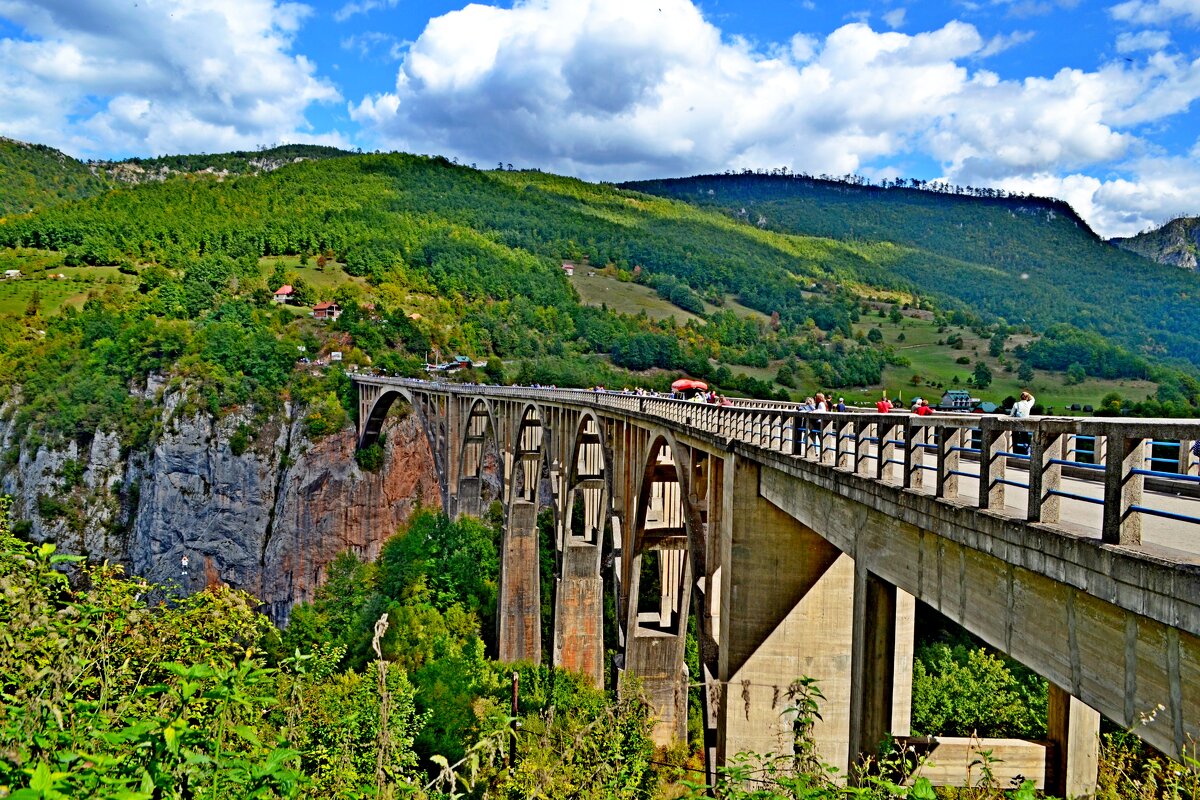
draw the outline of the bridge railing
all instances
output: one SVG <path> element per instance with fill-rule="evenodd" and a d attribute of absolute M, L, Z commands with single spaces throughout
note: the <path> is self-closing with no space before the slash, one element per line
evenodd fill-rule
<path fill-rule="evenodd" d="M 1045 417 L 1019 418 L 972 414 L 915 415 L 902 412 L 882 414 L 873 411 L 801 412 L 793 404 L 741 400 L 729 405 L 713 405 L 650 395 L 591 390 L 463 385 L 381 377 L 357 378 L 360 382 L 403 385 L 411 389 L 576 404 L 649 417 L 678 427 L 840 470 L 946 500 L 1077 532 L 1098 531 L 1103 542 L 1139 545 L 1144 522 L 1151 517 L 1183 524 L 1200 524 L 1200 460 L 1191 454 L 1191 444 L 1200 438 L 1200 422 L 1160 419 L 1146 420 Z"/>

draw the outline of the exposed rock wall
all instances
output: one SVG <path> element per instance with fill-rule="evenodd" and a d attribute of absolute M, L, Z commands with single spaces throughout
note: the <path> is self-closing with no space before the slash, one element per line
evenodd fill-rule
<path fill-rule="evenodd" d="M 1200 253 L 1200 217 L 1182 217 L 1170 221 L 1158 228 L 1132 237 L 1111 240 L 1118 246 L 1159 262 L 1191 270 L 1196 270 Z"/>
<path fill-rule="evenodd" d="M 250 412 L 234 412 L 218 420 L 203 412 L 182 417 L 178 395 L 168 395 L 162 404 L 163 432 L 147 451 L 123 452 L 116 434 L 99 430 L 89 441 L 50 447 L 27 435 L 19 442 L 11 420 L 15 399 L 0 407 L 0 451 L 8 454 L 0 481 L 0 492 L 14 496 L 14 514 L 24 535 L 35 541 L 56 541 L 62 550 L 122 563 L 151 581 L 193 592 L 217 580 L 256 594 L 274 620 L 284 623 L 294 602 L 310 599 L 333 558 L 346 549 L 370 559 L 419 503 L 436 507 L 440 496 L 429 446 L 413 415 L 393 415 L 386 424 L 385 464 L 377 474 L 360 470 L 354 459 L 355 435 L 351 428 L 313 442 L 304 435 L 302 410 L 289 405 L 257 430 L 246 450 L 236 456 L 230 443 L 239 427 L 250 424 Z"/>

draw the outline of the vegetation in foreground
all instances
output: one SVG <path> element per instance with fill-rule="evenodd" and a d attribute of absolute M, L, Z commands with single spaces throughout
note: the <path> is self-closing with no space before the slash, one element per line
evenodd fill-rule
<path fill-rule="evenodd" d="M 185 599 L 121 574 L 118 567 L 93 565 L 14 538 L 0 521 L 0 799 L 104 798 L 114 800 L 331 797 L 350 798 L 700 798 L 708 791 L 692 745 L 657 753 L 651 744 L 649 711 L 632 684 L 617 697 L 592 688 L 578 676 L 544 667 L 500 665 L 486 655 L 496 587 L 495 527 L 469 518 L 456 523 L 426 510 L 388 544 L 373 565 L 343 555 L 313 603 L 297 607 L 291 626 L 280 633 L 255 611 L 253 597 L 217 586 Z M 984 762 L 969 789 L 935 789 L 913 772 L 917 765 L 900 753 L 886 754 L 858 776 L 859 787 L 844 786 L 813 750 L 812 728 L 822 700 L 816 683 L 799 679 L 789 694 L 796 720 L 793 752 L 771 756 L 740 755 L 722 773 L 713 791 L 720 798 L 911 798 L 1034 798 L 1031 786 L 997 787 Z M 1148 754 L 1128 733 L 1105 735 L 1100 797 L 1160 800 L 1200 797 L 1197 773 Z M 997 665 L 970 656 L 954 678 L 924 690 L 945 695 L 955 681 L 997 687 Z M 510 673 L 519 675 L 520 701 L 515 718 L 509 709 Z"/>

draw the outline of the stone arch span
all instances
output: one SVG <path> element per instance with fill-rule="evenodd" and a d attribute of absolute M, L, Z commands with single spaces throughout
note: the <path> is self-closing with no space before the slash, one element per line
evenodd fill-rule
<path fill-rule="evenodd" d="M 543 476 L 546 471 L 549 437 L 542 410 L 536 403 L 518 406 L 511 454 L 511 477 L 509 481 L 505 523 L 501 548 L 501 567 L 498 612 L 498 657 L 507 662 L 525 661 L 541 663 L 541 601 L 540 592 L 538 511 L 541 503 Z"/>
<path fill-rule="evenodd" d="M 358 420 L 358 449 L 369 447 L 379 442 L 387 415 L 397 400 L 403 400 L 410 405 L 429 445 L 439 485 L 441 507 L 449 510 L 451 497 L 450 452 L 450 430 L 447 423 L 450 403 L 446 397 L 437 394 L 411 391 L 406 387 L 363 384 L 359 386 Z"/>
<path fill-rule="evenodd" d="M 575 432 L 565 480 L 556 567 L 553 664 L 588 676 L 596 686 L 602 686 L 604 677 L 604 627 L 603 620 L 604 592 L 601 568 L 604 554 L 609 545 L 605 538 L 612 512 L 611 506 L 612 454 L 605 441 L 603 424 L 594 413 L 587 411 L 580 416 Z"/>
<path fill-rule="evenodd" d="M 638 676 L 655 712 L 656 719 L 653 737 L 661 745 L 686 738 L 689 675 L 683 659 L 693 580 L 691 550 L 702 546 L 702 533 L 689 496 L 691 464 L 689 453 L 670 432 L 661 429 L 651 434 L 641 475 L 633 525 L 628 532 L 621 565 L 624 593 L 625 640 L 624 669 Z"/>
<path fill-rule="evenodd" d="M 478 517 L 483 516 L 491 502 L 504 497 L 504 479 L 496 414 L 491 402 L 482 398 L 475 398 L 470 404 L 461 426 L 461 434 L 458 438 L 456 489 L 456 514 L 468 514 Z"/>

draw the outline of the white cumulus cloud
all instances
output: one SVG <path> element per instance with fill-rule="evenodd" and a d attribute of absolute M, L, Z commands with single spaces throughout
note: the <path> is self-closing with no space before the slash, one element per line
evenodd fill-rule
<path fill-rule="evenodd" d="M 1200 25 L 1200 0 L 1127 0 L 1109 8 L 1109 12 L 1117 20 L 1139 25 L 1160 26 L 1179 20 L 1192 25 Z"/>
<path fill-rule="evenodd" d="M 1143 30 L 1135 33 L 1125 32 L 1118 35 L 1116 42 L 1116 51 L 1123 54 L 1144 51 L 1150 51 L 1154 52 L 1162 50 L 1169 46 L 1172 38 L 1168 32 L 1160 30 Z"/>
<path fill-rule="evenodd" d="M 53 144 L 81 155 L 116 152 L 137 153 L 220 151 L 285 140 L 339 140 L 337 136 L 311 134 L 304 113 L 314 103 L 337 101 L 341 96 L 306 57 L 291 52 L 294 35 L 310 11 L 305 5 L 263 0 L 0 0 L 0 17 L 20 27 L 24 35 L 0 40 L 0 134 Z"/>

